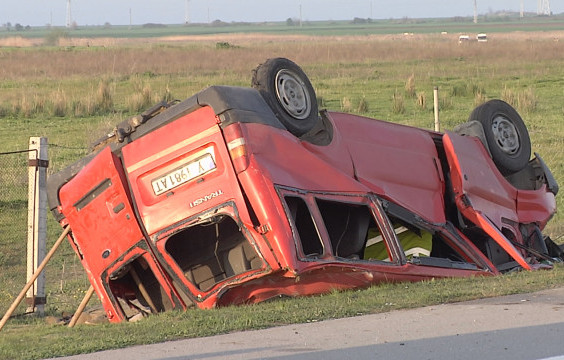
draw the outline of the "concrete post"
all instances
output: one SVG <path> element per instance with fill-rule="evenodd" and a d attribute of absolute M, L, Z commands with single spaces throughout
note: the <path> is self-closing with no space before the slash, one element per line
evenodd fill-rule
<path fill-rule="evenodd" d="M 29 281 L 43 260 L 46 252 L 47 214 L 47 203 L 46 182 L 48 162 L 48 145 L 47 138 L 43 137 L 31 137 L 29 142 L 28 173 L 28 230 L 27 253 L 27 280 Z M 36 312 L 42 315 L 44 311 L 44 304 L 46 303 L 45 286 L 45 274 L 43 271 L 26 293 L 27 308 L 27 312 Z"/>
<path fill-rule="evenodd" d="M 434 130 L 439 133 L 440 129 L 439 110 L 439 100 L 438 87 L 436 86 L 435 85 L 433 95 L 434 93 Z"/>

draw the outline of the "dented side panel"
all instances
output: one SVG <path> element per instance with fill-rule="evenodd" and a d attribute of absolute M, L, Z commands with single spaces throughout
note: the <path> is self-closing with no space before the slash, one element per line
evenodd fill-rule
<path fill-rule="evenodd" d="M 544 185 L 538 190 L 518 190 L 517 209 L 519 221 L 523 223 L 537 223 L 542 230 L 556 211 L 556 204 L 555 195 L 548 189 L 546 185 Z"/>
<path fill-rule="evenodd" d="M 352 160 L 358 181 L 364 184 L 380 196 L 393 201 L 411 210 L 430 221 L 440 223 L 445 221 L 443 198 L 444 194 L 444 179 L 437 150 L 432 137 L 429 132 L 423 130 L 342 113 L 330 113 L 331 118 L 340 132 L 345 135 L 344 142 Z"/>

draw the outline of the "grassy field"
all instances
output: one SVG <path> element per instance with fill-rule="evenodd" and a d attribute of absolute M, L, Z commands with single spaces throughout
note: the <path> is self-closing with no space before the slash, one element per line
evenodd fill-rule
<path fill-rule="evenodd" d="M 564 178 L 564 129 L 562 125 L 564 86 L 564 41 L 554 41 L 564 34 L 559 32 L 493 33 L 487 43 L 458 44 L 456 34 L 332 36 L 257 34 L 232 34 L 187 38 L 181 37 L 99 44 L 92 40 L 86 45 L 21 47 L 0 47 L 0 152 L 26 149 L 29 136 L 47 136 L 50 144 L 51 171 L 55 171 L 88 153 L 88 145 L 121 120 L 163 98 L 183 99 L 208 86 L 219 84 L 249 86 L 252 68 L 269 57 L 288 57 L 302 66 L 311 79 L 323 108 L 345 111 L 423 128 L 433 128 L 432 89 L 439 86 L 442 128 L 447 130 L 466 120 L 475 106 L 488 99 L 503 98 L 518 109 L 529 128 L 534 150 L 542 155 L 561 184 Z M 363 291 L 294 300 L 283 300 L 261 305 L 213 311 L 163 314 L 137 324 L 107 325 L 69 330 L 56 326 L 46 326 L 41 319 L 18 318 L 11 321 L 0 337 L 0 359 L 35 358 L 77 353 L 184 337 L 255 328 L 298 321 L 311 321 L 436 303 L 535 290 L 564 284 L 563 269 L 547 272 L 516 274 L 495 279 L 453 280 L 404 285 L 386 285 Z M 58 316 L 63 312 L 73 313 L 88 285 L 79 273 L 63 284 L 63 275 L 76 270 L 76 256 L 64 248 L 47 273 L 50 280 L 48 314 Z M 0 216 L 0 242 L 13 245 L 23 240 L 11 231 L 11 223 L 3 210 Z M 558 242 L 563 242 L 564 218 L 558 213 L 545 231 Z M 6 309 L 19 290 L 17 284 L 0 290 L 0 310 Z M 50 218 L 49 232 L 52 242 L 60 232 L 60 227 Z M 8 269 L 3 265 L 0 284 L 6 285 Z M 3 258 L 25 258 L 25 254 L 5 253 Z M 409 300 L 401 294 L 405 285 L 411 289 Z"/>

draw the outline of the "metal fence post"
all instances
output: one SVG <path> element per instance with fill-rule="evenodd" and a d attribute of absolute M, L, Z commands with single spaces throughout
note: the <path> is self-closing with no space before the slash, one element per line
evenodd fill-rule
<path fill-rule="evenodd" d="M 28 176 L 28 230 L 27 253 L 27 280 L 29 281 L 45 257 L 46 251 L 47 211 L 47 205 L 46 182 L 48 162 L 48 145 L 47 138 L 43 137 L 30 137 L 29 145 Z M 43 271 L 28 291 L 26 295 L 27 306 L 27 312 L 37 312 L 43 315 L 46 301 L 45 288 L 45 274 Z"/>

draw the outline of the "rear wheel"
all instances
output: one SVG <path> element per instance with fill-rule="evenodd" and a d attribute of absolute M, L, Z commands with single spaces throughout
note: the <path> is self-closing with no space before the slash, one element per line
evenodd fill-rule
<path fill-rule="evenodd" d="M 469 117 L 469 121 L 477 121 L 481 123 L 483 128 L 485 137 L 494 162 L 503 175 L 510 175 L 523 169 L 527 164 L 531 155 L 531 147 L 530 138 L 526 127 L 522 119 L 515 109 L 505 102 L 501 100 L 491 100 L 475 108 Z"/>
<path fill-rule="evenodd" d="M 315 92 L 307 76 L 299 66 L 290 60 L 283 58 L 273 58 L 260 65 L 253 71 L 252 86 L 259 91 L 261 95 L 284 126 L 294 135 L 298 137 L 306 133 L 314 127 L 318 120 L 318 107 Z"/>

